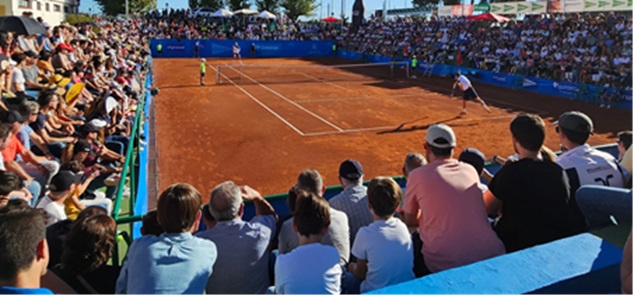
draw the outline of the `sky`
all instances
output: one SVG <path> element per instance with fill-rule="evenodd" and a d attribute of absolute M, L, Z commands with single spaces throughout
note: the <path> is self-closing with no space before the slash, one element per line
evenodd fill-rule
<path fill-rule="evenodd" d="M 346 12 L 345 10 L 345 15 L 351 18 L 353 4 L 355 0 L 318 0 L 317 4 L 321 3 L 322 7 L 316 9 L 314 18 L 322 18 L 328 16 L 328 8 L 333 11 L 332 7 L 334 7 L 334 12 L 336 17 L 340 17 L 342 2 L 345 2 Z M 157 0 L 157 8 L 164 9 L 167 3 L 170 8 L 179 9 L 188 8 L 188 0 Z M 367 16 L 374 13 L 374 11 L 383 7 L 383 0 L 363 0 L 365 5 L 365 15 Z M 93 14 L 99 12 L 99 7 L 94 0 L 81 0 L 79 8 L 80 12 L 89 12 L 89 8 Z M 397 8 L 412 7 L 411 0 L 386 0 L 389 8 Z M 252 9 L 257 9 L 254 5 Z"/>

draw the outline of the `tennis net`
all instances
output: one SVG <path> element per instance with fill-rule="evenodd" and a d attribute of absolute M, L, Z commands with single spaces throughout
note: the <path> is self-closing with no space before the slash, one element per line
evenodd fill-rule
<path fill-rule="evenodd" d="M 233 82 L 239 84 L 275 84 L 323 82 L 352 81 L 399 80 L 409 78 L 409 62 L 390 62 L 387 63 L 353 64 L 337 65 L 308 65 L 304 66 L 300 65 L 221 65 L 217 66 L 216 84 L 225 84 Z"/>

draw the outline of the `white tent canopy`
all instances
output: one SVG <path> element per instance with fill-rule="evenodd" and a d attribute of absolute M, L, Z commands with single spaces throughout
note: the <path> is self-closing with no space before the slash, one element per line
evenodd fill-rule
<path fill-rule="evenodd" d="M 265 10 L 261 12 L 257 15 L 257 17 L 267 19 L 276 19 L 277 17 L 272 13 L 268 11 Z"/>
<path fill-rule="evenodd" d="M 229 17 L 233 16 L 234 13 L 225 9 L 220 9 L 215 12 L 214 12 L 213 16 L 218 17 Z"/>
<path fill-rule="evenodd" d="M 242 9 L 232 12 L 235 14 L 246 14 L 244 15 L 258 14 L 258 12 L 253 10 L 247 9 Z"/>

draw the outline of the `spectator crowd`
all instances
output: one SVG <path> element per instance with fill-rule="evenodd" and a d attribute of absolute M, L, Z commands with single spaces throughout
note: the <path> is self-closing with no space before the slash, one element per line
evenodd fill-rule
<path fill-rule="evenodd" d="M 591 118 L 577 110 L 561 114 L 553 130 L 547 130 L 543 120 L 536 114 L 519 114 L 510 121 L 511 144 L 517 154 L 499 161 L 503 167 L 493 175 L 484 166 L 487 158 L 475 148 L 455 152 L 459 137 L 447 124 L 431 124 L 421 142 L 422 153 L 408 153 L 402 171 L 407 181 L 404 191 L 391 177 L 376 177 L 364 186 L 364 166 L 352 158 L 335 165 L 343 191 L 328 200 L 324 196 L 326 187 L 319 171 L 309 168 L 300 171 L 296 180 L 288 180 L 289 190 L 286 202 L 291 214 L 284 217 L 254 188 L 228 180 L 209 189 L 209 203 L 203 204 L 201 191 L 186 183 L 173 184 L 159 195 L 156 210 L 145 214 L 140 237 L 131 244 L 122 267 L 107 265 L 116 243 L 116 224 L 110 216 L 114 189 L 122 183 L 121 169 L 130 140 L 130 133 L 148 59 L 148 34 L 143 30 L 157 30 L 157 34 L 185 34 L 188 21 L 155 17 L 127 21 L 97 19 L 99 30 L 90 24 L 55 26 L 45 36 L 16 36 L 11 32 L 0 32 L 0 80 L 4 97 L 0 106 L 0 156 L 0 293 L 165 294 L 359 294 L 506 254 L 616 223 L 632 223 L 632 132 L 618 133 L 619 160 L 586 144 L 595 129 Z M 439 32 L 441 40 L 468 39 L 481 33 L 463 21 L 419 23 L 407 18 L 380 25 L 379 28 L 403 28 L 399 34 L 384 33 L 390 46 L 364 47 L 355 50 L 390 51 L 402 35 L 406 46 L 420 42 L 408 54 L 419 54 L 434 42 L 422 39 L 427 26 L 439 26 L 428 32 Z M 521 33 L 561 21 L 515 24 L 526 44 L 532 44 L 533 33 Z M 557 156 L 543 144 L 547 133 L 557 133 L 564 153 Z M 378 23 L 372 23 L 351 37 L 360 46 L 377 35 L 364 31 Z M 245 202 L 254 203 L 255 217 L 245 221 Z M 631 293 L 631 277 L 624 284 L 624 292 Z M 447 49 L 463 46 L 446 43 Z"/>

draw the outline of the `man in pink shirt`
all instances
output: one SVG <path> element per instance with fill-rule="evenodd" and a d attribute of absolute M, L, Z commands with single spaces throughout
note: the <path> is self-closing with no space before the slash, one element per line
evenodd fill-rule
<path fill-rule="evenodd" d="M 422 252 L 425 266 L 415 266 L 416 274 L 435 272 L 472 263 L 506 253 L 503 245 L 488 222 L 477 172 L 471 165 L 460 162 L 453 158 L 453 151 L 456 146 L 456 138 L 451 128 L 443 123 L 429 126 L 426 136 L 425 151 L 429 164 L 416 169 L 410 173 L 407 183 L 404 210 L 404 220 L 408 226 L 418 226 L 420 237 L 423 243 Z"/>

